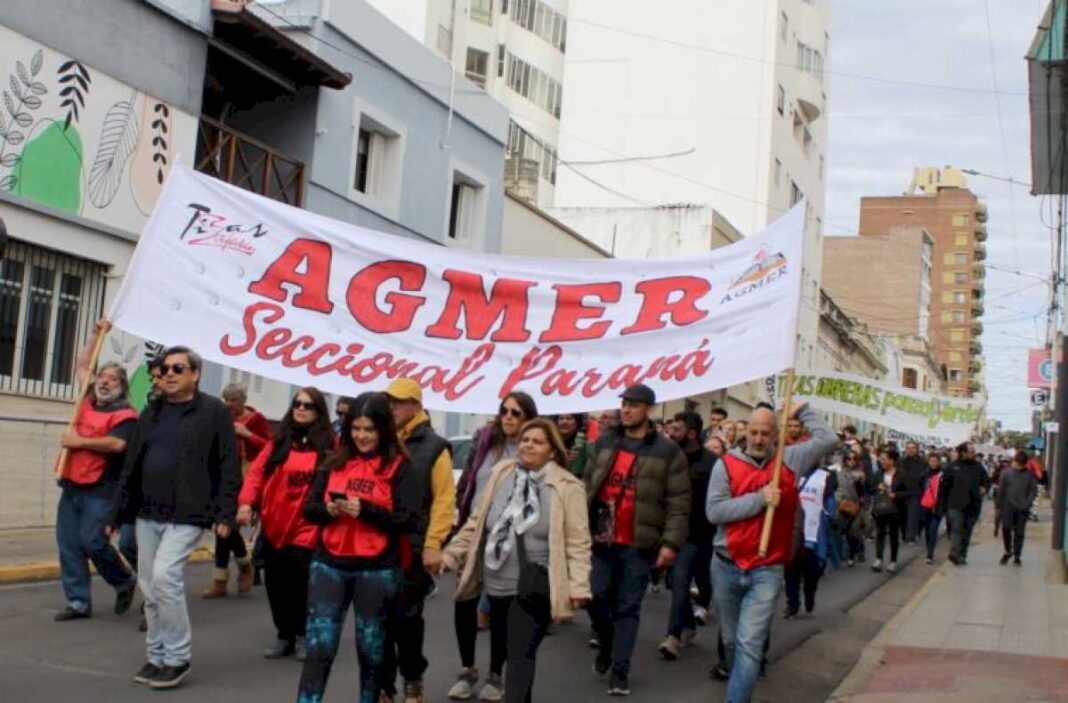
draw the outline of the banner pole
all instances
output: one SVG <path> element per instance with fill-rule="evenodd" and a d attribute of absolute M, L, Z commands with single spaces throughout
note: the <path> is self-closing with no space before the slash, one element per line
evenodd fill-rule
<path fill-rule="evenodd" d="M 97 334 L 88 362 L 86 379 L 84 383 L 76 375 L 75 382 L 76 391 L 75 395 L 76 401 L 66 428 L 68 432 L 73 429 L 81 403 L 84 398 L 88 385 L 95 376 L 97 364 L 101 353 L 104 340 L 107 335 L 107 330 L 98 330 Z M 60 451 L 54 470 L 56 479 L 60 479 L 65 471 L 69 453 L 68 449 L 64 447 Z"/>
<path fill-rule="evenodd" d="M 795 371 L 792 366 L 788 371 L 784 396 L 778 430 L 778 439 L 772 477 L 770 484 L 779 487 L 784 451 L 784 446 L 786 435 L 786 426 L 789 418 L 793 392 Z M 774 506 L 769 505 L 766 509 L 759 547 L 758 556 L 763 559 L 767 554 L 775 510 Z"/>

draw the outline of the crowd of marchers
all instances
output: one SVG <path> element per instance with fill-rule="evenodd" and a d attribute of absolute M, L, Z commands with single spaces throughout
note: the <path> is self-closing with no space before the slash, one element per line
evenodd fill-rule
<path fill-rule="evenodd" d="M 706 420 L 693 411 L 654 421 L 655 392 L 640 383 L 623 391 L 619 407 L 594 418 L 580 413 L 540 417 L 534 398 L 518 390 L 505 397 L 494 419 L 474 434 L 458 482 L 453 479 L 452 446 L 432 428 L 417 381 L 397 377 L 382 391 L 337 400 L 333 422 L 325 394 L 311 386 L 297 391 L 287 412 L 274 426 L 248 404 L 242 387 L 228 386 L 219 400 L 198 390 L 202 361 L 189 347 L 170 347 L 149 363 L 153 386 L 142 413 L 134 411 L 123 367 L 106 363 L 90 378 L 88 346 L 79 356 L 78 372 L 88 389 L 62 442 L 57 538 L 66 606 L 54 618 L 63 623 L 92 617 L 89 562 L 116 592 L 115 613 L 130 611 L 140 589 L 147 658 L 132 680 L 152 689 L 174 688 L 191 672 L 192 637 L 185 590 L 185 566 L 207 529 L 215 533 L 215 569 L 204 599 L 228 596 L 231 555 L 237 565 L 237 592 L 248 592 L 262 577 L 276 634 L 263 653 L 269 659 L 294 657 L 304 663 L 294 698 L 301 703 L 323 700 L 348 610 L 355 618 L 361 703 L 424 702 L 424 604 L 446 572 L 455 574 L 454 624 L 460 672 L 446 695 L 455 700 L 529 702 L 535 689 L 536 654 L 551 628 L 587 612 L 592 674 L 606 679 L 607 694 L 626 697 L 645 595 L 666 583 L 672 603 L 658 651 L 666 661 L 678 660 L 700 626 L 715 622 L 718 657 L 709 674 L 726 684 L 727 701 L 748 702 L 761 675 L 774 617 L 799 618 L 812 612 L 824 571 L 870 562 L 872 569 L 896 572 L 900 544 L 925 541 L 928 564 L 944 528 L 954 565 L 966 566 L 971 535 L 987 496 L 993 494 L 1006 549 L 1001 564 L 1020 563 L 1024 534 L 1044 472 L 1039 462 L 1021 452 L 1007 460 L 975 455 L 969 443 L 948 451 L 871 444 L 848 426 L 838 435 L 818 412 L 802 404 L 779 411 L 764 403 L 736 421 L 714 407 Z M 475 660 L 480 630 L 488 633 L 491 660 L 483 671 Z M 770 529 L 763 549 L 761 535 L 770 512 Z"/>

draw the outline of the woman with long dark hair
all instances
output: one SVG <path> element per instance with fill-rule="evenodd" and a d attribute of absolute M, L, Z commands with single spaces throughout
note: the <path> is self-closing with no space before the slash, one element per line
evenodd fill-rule
<path fill-rule="evenodd" d="M 237 522 L 241 525 L 251 525 L 254 511 L 258 511 L 262 527 L 265 585 L 277 634 L 276 640 L 265 650 L 265 658 L 278 658 L 295 654 L 299 661 L 305 658 L 305 634 L 309 569 L 318 537 L 318 526 L 304 519 L 303 507 L 311 487 L 315 469 L 332 450 L 334 443 L 326 400 L 322 392 L 312 386 L 297 391 L 289 409 L 275 431 L 273 438 L 260 452 L 251 464 L 238 499 Z"/>
<path fill-rule="evenodd" d="M 883 449 L 879 455 L 880 468 L 875 477 L 875 491 L 872 502 L 872 510 L 877 529 L 876 544 L 876 559 L 872 564 L 872 570 L 882 571 L 884 549 L 887 535 L 890 541 L 890 562 L 886 569 L 891 573 L 896 573 L 900 534 L 900 521 L 898 507 L 894 500 L 908 493 L 908 486 L 905 479 L 898 470 L 899 452 L 892 447 Z"/>
<path fill-rule="evenodd" d="M 520 431 L 525 423 L 537 416 L 537 407 L 532 397 L 520 391 L 514 391 L 505 397 L 493 422 L 476 432 L 463 472 L 457 486 L 457 528 L 464 526 L 475 507 L 479 505 L 496 465 L 505 459 L 514 459 L 518 453 Z M 475 648 L 479 626 L 479 609 L 480 597 L 455 602 L 454 621 L 462 668 L 457 680 L 448 693 L 449 699 L 466 700 L 472 697 L 479 678 L 475 663 Z M 490 701 L 501 700 L 502 681 L 490 677 L 479 692 L 480 699 Z"/>
<path fill-rule="evenodd" d="M 578 478 L 582 478 L 585 471 L 587 438 L 586 430 L 587 426 L 587 414 L 559 414 L 551 418 L 556 424 L 567 451 L 567 463 L 563 466 Z"/>
<path fill-rule="evenodd" d="M 388 398 L 384 393 L 363 393 L 355 399 L 344 416 L 340 448 L 318 467 L 304 509 L 306 519 L 322 526 L 310 570 L 307 617 L 307 652 L 298 693 L 298 703 L 318 703 L 323 697 L 350 602 L 356 619 L 356 644 L 360 666 L 360 703 L 377 703 L 382 689 L 382 670 L 386 639 L 386 619 L 391 602 L 399 587 L 402 555 L 401 536 L 419 529 L 418 497 L 411 493 L 419 484 L 410 480 L 410 466 L 397 435 Z"/>

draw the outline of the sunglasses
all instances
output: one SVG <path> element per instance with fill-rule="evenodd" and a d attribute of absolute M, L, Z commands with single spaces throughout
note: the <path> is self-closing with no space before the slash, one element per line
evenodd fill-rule
<path fill-rule="evenodd" d="M 172 370 L 175 375 L 181 375 L 185 373 L 185 371 L 191 368 L 189 365 L 180 363 L 170 365 L 166 364 L 162 364 L 159 368 L 161 376 L 168 376 Z"/>
<path fill-rule="evenodd" d="M 523 411 L 518 409 L 502 406 L 499 410 L 499 415 L 502 417 L 510 416 L 518 419 L 522 419 L 526 416 Z"/>
<path fill-rule="evenodd" d="M 312 402 L 307 402 L 298 400 L 294 400 L 291 407 L 295 410 L 304 410 L 309 411 L 316 410 L 316 405 Z"/>

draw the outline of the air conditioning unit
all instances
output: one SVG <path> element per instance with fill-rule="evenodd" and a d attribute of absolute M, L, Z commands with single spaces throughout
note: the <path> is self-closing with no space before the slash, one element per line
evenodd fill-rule
<path fill-rule="evenodd" d="M 506 192 L 517 198 L 533 204 L 537 202 L 540 165 L 537 160 L 519 157 L 511 153 L 506 159 L 505 164 L 504 184 Z"/>

